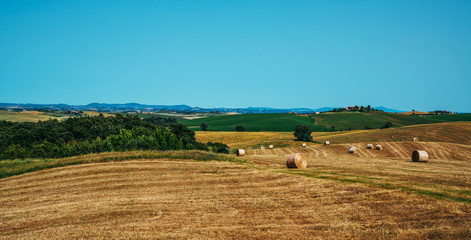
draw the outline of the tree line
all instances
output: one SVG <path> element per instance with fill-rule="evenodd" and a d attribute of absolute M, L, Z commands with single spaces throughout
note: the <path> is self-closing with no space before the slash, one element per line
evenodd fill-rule
<path fill-rule="evenodd" d="M 99 116 L 91 117 L 92 116 L 69 118 L 62 121 L 54 120 L 42 121 L 34 123 L 20 123 L 5 121 L 0 121 L 0 159 L 29 158 L 48 158 L 65 157 L 84 154 L 112 151 L 147 150 L 177 150 L 186 149 L 209 150 L 216 152 L 228 153 L 228 145 L 212 142 L 205 144 L 196 142 L 195 133 L 184 125 L 172 120 L 156 117 L 148 119 L 141 119 L 135 115 L 126 115 L 118 114 L 106 117 L 100 114 Z"/>

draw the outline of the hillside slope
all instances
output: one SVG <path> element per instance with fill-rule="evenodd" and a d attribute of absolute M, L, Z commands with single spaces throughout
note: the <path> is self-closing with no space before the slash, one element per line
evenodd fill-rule
<path fill-rule="evenodd" d="M 284 159 L 272 155 L 246 156 L 257 165 L 220 162 L 198 162 L 176 159 L 142 160 L 85 164 L 51 169 L 0 179 L 0 238 L 24 239 L 87 238 L 153 239 L 158 238 L 186 239 L 191 238 L 284 239 L 319 238 L 342 239 L 377 239 L 386 238 L 419 239 L 435 238 L 446 239 L 465 239 L 471 237 L 471 209 L 466 201 L 469 190 L 469 179 L 461 175 L 470 171 L 469 161 L 460 162 L 444 160 L 434 164 L 418 164 L 395 160 L 341 156 L 322 158 L 316 161 L 310 157 L 308 169 L 288 171 L 283 165 Z M 459 172 L 447 168 L 461 163 Z M 437 196 L 443 200 L 437 199 L 432 194 L 436 189 L 440 191 Z M 264 167 L 265 162 L 273 167 Z M 343 165 L 335 165 L 342 160 Z M 378 165 L 386 165 L 382 170 Z"/>
<path fill-rule="evenodd" d="M 436 142 L 448 142 L 462 144 L 471 144 L 471 122 L 447 122 L 449 123 L 427 124 L 384 129 L 364 130 L 342 132 L 334 133 L 330 135 L 323 134 L 322 136 L 313 132 L 314 140 L 315 141 L 322 143 L 327 140 L 333 143 L 344 143 L 365 142 L 369 141 L 376 142 L 386 142 L 411 141 L 413 137 L 417 137 L 419 141 Z"/>
<path fill-rule="evenodd" d="M 289 131 L 293 131 L 297 125 L 306 125 L 311 127 L 315 131 L 325 131 L 324 127 L 314 125 L 309 117 L 301 116 L 293 114 L 281 113 L 274 114 L 243 114 L 219 116 L 189 120 L 185 120 L 179 121 L 194 130 L 200 130 L 200 124 L 204 122 L 208 124 L 208 129 L 211 131 L 235 131 L 236 125 L 241 125 L 245 127 L 246 131 L 277 131 L 282 132 Z"/>
<path fill-rule="evenodd" d="M 362 113 L 356 112 L 348 112 L 332 113 L 331 112 L 314 115 L 278 114 L 248 114 L 228 115 L 202 118 L 191 120 L 181 120 L 180 122 L 188 126 L 194 130 L 200 130 L 200 123 L 208 123 L 210 131 L 235 131 L 235 126 L 240 125 L 244 126 L 247 131 L 270 131 L 289 132 L 294 131 L 295 125 L 307 125 L 314 131 L 320 132 L 329 130 L 333 127 L 336 129 L 344 130 L 348 129 L 357 130 L 368 128 L 378 129 L 384 126 L 386 122 L 390 122 L 396 127 L 423 124 L 438 123 L 460 121 L 471 121 L 471 114 L 433 115 L 407 115 L 395 113 L 379 112 Z"/>
<path fill-rule="evenodd" d="M 391 122 L 394 127 L 398 127 L 411 125 L 459 121 L 471 121 L 471 114 L 434 115 L 407 115 L 398 113 L 376 112 L 363 113 L 357 112 L 341 112 L 339 113 L 322 113 L 317 115 L 313 115 L 316 121 L 316 125 L 318 125 L 329 128 L 335 127 L 337 129 L 350 129 L 356 130 L 368 128 L 380 128 L 384 126 L 386 122 Z"/>

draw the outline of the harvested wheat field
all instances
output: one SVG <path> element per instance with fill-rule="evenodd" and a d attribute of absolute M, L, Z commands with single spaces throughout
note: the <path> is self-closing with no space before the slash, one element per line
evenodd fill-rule
<path fill-rule="evenodd" d="M 170 238 L 176 239 L 197 238 L 282 239 L 316 238 L 331 239 L 466 239 L 471 237 L 471 160 L 468 156 L 471 152 L 471 147 L 463 145 L 430 143 L 381 143 L 385 150 L 379 151 L 364 148 L 367 144 L 359 143 L 355 154 L 347 154 L 347 145 L 316 146 L 249 150 L 246 156 L 240 158 L 246 162 L 201 161 L 174 159 L 141 159 L 126 161 L 93 163 L 49 169 L 0 179 L 0 238 L 10 239 L 83 238 Z M 296 170 L 286 168 L 286 155 L 302 151 L 309 161 L 308 169 Z M 406 151 L 420 147 L 430 152 L 429 163 L 412 163 Z M 460 155 L 454 155 L 456 149 L 461 149 Z"/>
<path fill-rule="evenodd" d="M 331 144 L 366 142 L 411 142 L 413 137 L 418 137 L 420 141 L 431 142 L 446 142 L 471 145 L 471 122 L 451 122 L 447 123 L 415 125 L 396 128 L 382 129 L 344 131 L 336 132 L 312 132 L 314 142 L 321 143 L 327 141 Z M 197 131 L 196 136 L 197 140 L 204 143 L 211 141 L 214 142 L 222 142 L 232 148 L 256 148 L 261 145 L 268 145 L 273 144 L 275 148 L 284 147 L 292 147 L 297 146 L 301 143 L 297 141 L 296 142 L 292 132 L 233 132 L 211 131 Z"/>
<path fill-rule="evenodd" d="M 380 141 L 382 142 L 387 141 L 402 142 L 400 141 L 411 142 L 413 137 L 417 137 L 420 141 L 433 142 L 447 142 L 471 145 L 471 122 L 449 122 L 447 123 L 439 123 L 408 126 L 397 128 L 392 128 L 368 130 L 361 130 L 342 132 L 331 133 L 330 135 L 313 133 L 314 141 L 321 142 L 328 140 L 332 143 L 351 143 L 367 141 Z"/>
<path fill-rule="evenodd" d="M 292 132 L 235 132 L 213 131 L 196 131 L 196 137 L 197 141 L 205 143 L 210 141 L 215 142 L 215 141 L 224 143 L 225 144 L 232 148 L 247 148 L 251 147 L 254 148 L 260 145 L 273 145 L 275 148 L 282 147 L 299 145 L 299 142 L 294 141 L 295 139 Z"/>

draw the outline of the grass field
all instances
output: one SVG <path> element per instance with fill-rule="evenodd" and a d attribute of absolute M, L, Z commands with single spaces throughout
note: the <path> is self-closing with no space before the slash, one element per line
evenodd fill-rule
<path fill-rule="evenodd" d="M 371 130 L 358 130 L 342 132 L 314 132 L 313 137 L 316 142 L 331 141 L 329 146 L 311 143 L 303 149 L 290 132 L 256 132 L 196 131 L 197 140 L 202 142 L 213 141 L 223 142 L 234 148 L 246 148 L 246 157 L 195 151 L 142 151 L 102 153 L 58 159 L 21 159 L 0 161 L 0 239 L 54 239 L 58 238 L 143 239 L 233 238 L 241 239 L 471 239 L 471 122 L 446 122 Z M 307 169 L 286 169 L 286 157 L 293 153 L 302 153 L 308 158 Z M 428 151 L 430 158 L 428 163 L 417 163 L 410 160 L 412 151 L 419 149 Z M 366 143 L 381 144 L 384 150 L 366 149 Z M 275 149 L 256 149 L 260 145 L 274 144 Z M 347 153 L 351 146 L 358 148 L 354 154 Z M 420 142 L 411 142 L 411 136 L 419 137 Z"/>
<path fill-rule="evenodd" d="M 383 112 L 360 113 L 348 112 L 340 113 L 323 113 L 315 115 L 311 115 L 312 119 L 310 117 L 291 114 L 244 114 L 219 116 L 189 120 L 182 120 L 179 122 L 183 123 L 193 130 L 200 130 L 200 124 L 204 122 L 208 124 L 210 131 L 235 131 L 235 126 L 240 125 L 244 126 L 247 131 L 264 131 L 287 132 L 294 131 L 295 125 L 305 125 L 310 126 L 313 131 L 324 131 L 333 128 L 343 130 L 349 129 L 358 130 L 364 129 L 367 127 L 376 129 L 384 126 L 386 122 L 390 122 L 396 127 L 423 124 L 458 121 L 471 121 L 471 114 L 435 115 L 408 115 Z M 313 120 L 315 118 L 315 125 Z"/>
<path fill-rule="evenodd" d="M 54 116 L 49 115 L 45 113 L 36 111 L 24 111 L 20 112 L 8 111 L 0 110 L 0 121 L 5 120 L 5 121 L 20 122 L 30 122 L 45 121 L 51 119 L 60 119 L 60 117 Z"/>
<path fill-rule="evenodd" d="M 204 122 L 208 124 L 208 129 L 212 131 L 235 131 L 236 125 L 241 125 L 245 127 L 246 131 L 273 131 L 284 132 L 293 131 L 297 125 L 305 125 L 309 126 L 316 131 L 325 131 L 324 127 L 314 125 L 312 121 L 309 117 L 301 116 L 293 114 L 278 113 L 274 114 L 243 114 L 219 116 L 189 120 L 182 120 L 180 122 L 186 125 L 191 129 L 196 130 L 200 130 L 200 124 Z"/>
<path fill-rule="evenodd" d="M 365 129 L 365 127 L 376 128 L 380 128 L 384 126 L 386 122 L 391 122 L 394 127 L 398 127 L 412 125 L 434 123 L 440 122 L 463 121 L 471 121 L 471 114 L 434 115 L 409 115 L 381 112 L 360 113 L 356 112 L 342 112 L 340 113 L 324 113 L 312 116 L 316 119 L 316 124 L 322 126 L 329 128 L 333 126 L 337 129 L 355 129 L 353 130 Z"/>
<path fill-rule="evenodd" d="M 358 130 L 335 132 L 313 132 L 312 134 L 314 143 L 322 143 L 327 140 L 333 143 L 378 142 L 400 142 L 402 140 L 406 142 L 411 142 L 411 136 L 419 138 L 419 141 L 436 142 L 446 142 L 464 144 L 471 144 L 471 122 L 450 122 L 448 123 L 416 125 L 397 128 L 365 130 Z M 299 146 L 302 142 L 296 141 L 292 132 L 239 132 L 217 131 L 196 131 L 196 140 L 205 143 L 210 141 L 215 142 L 221 142 L 226 144 L 232 148 L 256 148 L 262 145 L 267 146 L 272 144 L 276 147 Z"/>
<path fill-rule="evenodd" d="M 366 150 L 358 143 L 360 150 L 356 155 L 347 153 L 348 145 L 293 147 L 249 151 L 247 156 L 234 158 L 197 152 L 181 155 L 177 152 L 166 156 L 159 153 L 146 154 L 146 152 L 112 153 L 90 155 L 74 158 L 84 164 L 57 167 L 0 179 L 0 238 L 10 239 L 101 238 L 154 238 L 178 239 L 197 238 L 284 239 L 322 238 L 327 239 L 469 239 L 471 235 L 471 150 L 469 146 L 447 143 L 402 143 L 386 145 L 384 151 Z M 308 157 L 309 167 L 303 170 L 287 170 L 285 164 L 286 155 L 294 152 L 303 152 Z M 429 163 L 413 163 L 406 152 L 416 148 L 426 149 L 432 153 Z"/>

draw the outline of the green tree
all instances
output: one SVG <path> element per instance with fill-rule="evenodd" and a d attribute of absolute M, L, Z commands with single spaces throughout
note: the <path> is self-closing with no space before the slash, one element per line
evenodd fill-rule
<path fill-rule="evenodd" d="M 208 129 L 208 124 L 203 122 L 204 123 L 201 123 L 200 127 L 202 131 L 207 131 Z"/>
<path fill-rule="evenodd" d="M 189 129 L 188 128 L 186 125 L 180 123 L 176 123 L 174 124 L 170 124 L 170 126 L 169 127 L 171 132 L 176 135 L 178 139 L 180 139 L 185 147 L 189 144 L 192 144 L 197 141 L 196 140 L 195 136 L 195 132 Z"/>
<path fill-rule="evenodd" d="M 310 127 L 308 126 L 303 125 L 300 125 L 296 126 L 294 134 L 293 134 L 298 140 L 303 141 L 310 141 L 312 140 L 312 136 L 311 135 L 312 131 Z"/>
<path fill-rule="evenodd" d="M 384 126 L 383 125 L 382 129 L 386 128 L 390 128 L 394 125 L 390 122 L 386 122 Z"/>
<path fill-rule="evenodd" d="M 239 125 L 235 127 L 236 131 L 242 132 L 245 131 L 245 127 L 241 126 L 243 125 Z"/>

